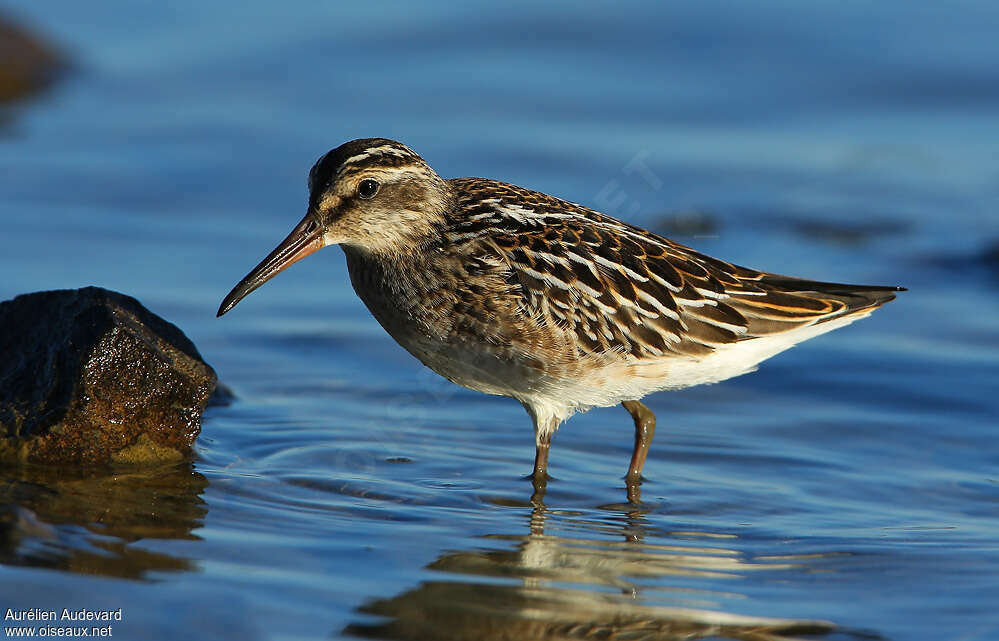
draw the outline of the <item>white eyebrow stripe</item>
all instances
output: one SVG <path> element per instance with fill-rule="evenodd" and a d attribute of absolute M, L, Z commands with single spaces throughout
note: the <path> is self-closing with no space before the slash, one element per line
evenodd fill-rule
<path fill-rule="evenodd" d="M 395 145 L 380 145 L 380 146 L 369 148 L 362 152 L 346 159 L 341 165 L 342 168 L 377 154 L 389 154 L 395 156 L 404 157 L 416 154 L 407 148 L 403 149 Z"/>
<path fill-rule="evenodd" d="M 354 163 L 367 158 L 373 154 L 369 152 L 363 152 L 365 153 L 358 154 L 347 159 L 342 163 L 342 166 L 352 163 Z"/>

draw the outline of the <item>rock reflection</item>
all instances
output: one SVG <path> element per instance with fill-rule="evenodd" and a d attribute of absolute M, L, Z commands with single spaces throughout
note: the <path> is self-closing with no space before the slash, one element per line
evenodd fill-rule
<path fill-rule="evenodd" d="M 195 568 L 193 561 L 145 549 L 133 544 L 144 539 L 198 539 L 191 531 L 201 526 L 206 509 L 200 496 L 209 482 L 188 463 L 161 468 L 137 470 L 61 470 L 31 467 L 0 470 L 0 564 L 49 568 L 78 573 L 145 580 L 153 571 L 187 571 Z"/>
<path fill-rule="evenodd" d="M 603 508 L 613 519 L 554 512 L 535 499 L 526 535 L 500 535 L 485 537 L 488 541 L 509 541 L 513 545 L 488 551 L 449 552 L 427 567 L 454 576 L 425 583 L 395 597 L 374 601 L 360 608 L 358 612 L 380 618 L 376 622 L 351 624 L 344 632 L 360 637 L 409 640 L 538 640 L 583 639 L 622 640 L 711 638 L 762 641 L 792 640 L 800 635 L 823 635 L 837 628 L 828 622 L 743 616 L 718 610 L 713 601 L 730 594 L 669 585 L 671 576 L 724 580 L 753 571 L 794 568 L 793 558 L 776 565 L 746 562 L 736 550 L 714 545 L 734 536 L 674 532 L 675 544 L 644 543 L 647 526 L 642 510 L 637 505 Z M 553 535 L 544 531 L 549 519 L 558 519 L 560 532 L 568 527 L 596 537 L 592 538 Z M 706 545 L 687 544 L 695 538 L 703 538 Z M 472 580 L 461 580 L 460 575 L 476 577 Z"/>

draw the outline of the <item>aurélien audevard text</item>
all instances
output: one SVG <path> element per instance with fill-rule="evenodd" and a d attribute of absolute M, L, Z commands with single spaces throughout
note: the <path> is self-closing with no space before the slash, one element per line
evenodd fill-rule
<path fill-rule="evenodd" d="M 39 608 L 17 609 L 7 608 L 4 618 L 5 621 L 73 621 L 77 622 L 94 621 L 123 621 L 122 607 L 115 610 L 93 610 L 85 608 L 76 609 L 64 608 L 60 611 L 56 610 L 48 610 Z"/>

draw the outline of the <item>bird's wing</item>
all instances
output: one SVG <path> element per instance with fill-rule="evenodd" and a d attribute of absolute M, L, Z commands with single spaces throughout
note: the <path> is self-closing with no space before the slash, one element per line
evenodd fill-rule
<path fill-rule="evenodd" d="M 894 298 L 894 288 L 823 283 L 766 273 L 723 262 L 593 210 L 540 193 L 496 181 L 473 179 L 455 179 L 462 201 L 457 204 L 463 216 L 450 225 L 454 242 L 478 242 L 493 246 L 509 266 L 508 279 L 521 296 L 524 312 L 542 322 L 557 325 L 575 334 L 580 351 L 629 353 L 640 360 L 671 356 L 703 356 L 723 345 L 796 329 L 874 308 Z"/>

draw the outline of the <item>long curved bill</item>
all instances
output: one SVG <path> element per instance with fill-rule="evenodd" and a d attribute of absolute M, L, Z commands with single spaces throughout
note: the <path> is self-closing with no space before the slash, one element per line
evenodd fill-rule
<path fill-rule="evenodd" d="M 285 268 L 320 249 L 324 246 L 322 230 L 315 218 L 307 214 L 303 219 L 281 243 L 259 264 L 237 284 L 222 302 L 217 313 L 218 318 L 225 314 L 244 298 Z"/>

